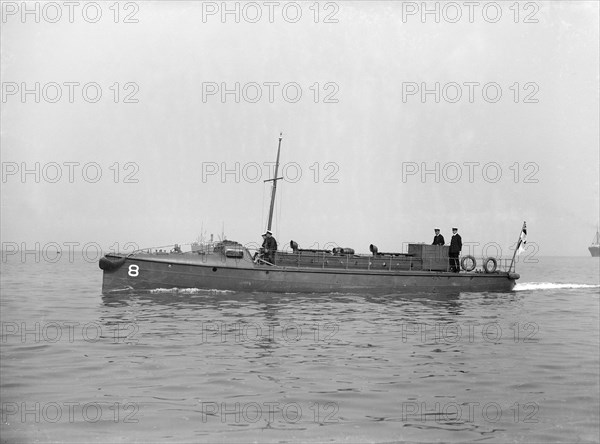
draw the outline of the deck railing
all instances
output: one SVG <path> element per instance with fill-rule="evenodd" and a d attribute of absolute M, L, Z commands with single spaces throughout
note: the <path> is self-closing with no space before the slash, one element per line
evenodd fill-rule
<path fill-rule="evenodd" d="M 410 256 L 405 254 L 384 256 L 350 255 L 335 255 L 326 252 L 312 253 L 301 253 L 277 252 L 275 261 L 277 266 L 288 267 L 353 270 L 396 271 L 431 271 L 435 272 L 450 271 L 449 258 L 422 258 Z M 508 271 L 511 259 L 496 259 L 496 271 L 504 272 Z M 478 258 L 476 262 L 476 266 L 473 272 L 486 272 L 483 268 L 487 258 Z M 459 257 L 460 264 L 463 257 Z"/>
<path fill-rule="evenodd" d="M 173 244 L 149 247 L 135 250 L 129 254 L 137 254 L 141 253 L 150 254 L 158 254 L 158 255 L 171 253 L 194 254 L 208 254 L 213 252 L 218 242 L 207 242 L 199 243 L 193 242 L 195 243 L 177 244 Z"/>

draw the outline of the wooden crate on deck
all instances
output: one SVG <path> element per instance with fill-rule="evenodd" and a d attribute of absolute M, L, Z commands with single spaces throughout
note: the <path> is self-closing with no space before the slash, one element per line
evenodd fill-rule
<path fill-rule="evenodd" d="M 446 271 L 448 267 L 448 260 L 449 246 L 446 245 L 442 246 L 437 246 L 425 244 L 409 244 L 408 249 L 408 254 L 412 256 L 413 258 L 421 260 L 422 268 L 423 270 L 442 271 Z"/>

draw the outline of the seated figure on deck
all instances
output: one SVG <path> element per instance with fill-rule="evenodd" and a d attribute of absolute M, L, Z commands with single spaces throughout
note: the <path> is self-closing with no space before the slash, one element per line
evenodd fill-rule
<path fill-rule="evenodd" d="M 254 254 L 253 258 L 254 262 L 257 262 L 259 258 L 260 259 L 264 259 L 265 247 L 266 237 L 266 233 L 262 235 L 262 237 L 263 241 L 261 246 L 258 251 Z"/>

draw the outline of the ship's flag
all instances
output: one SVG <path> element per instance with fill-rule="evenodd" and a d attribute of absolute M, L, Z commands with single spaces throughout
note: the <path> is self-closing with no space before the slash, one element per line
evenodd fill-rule
<path fill-rule="evenodd" d="M 519 254 L 525 251 L 525 248 L 527 240 L 527 232 L 526 223 L 524 222 L 517 246 L 517 254 Z"/>

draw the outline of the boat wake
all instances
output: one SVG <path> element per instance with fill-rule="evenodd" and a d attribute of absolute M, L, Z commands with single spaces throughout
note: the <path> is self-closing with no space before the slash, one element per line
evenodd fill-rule
<path fill-rule="evenodd" d="M 219 294 L 236 293 L 231 290 L 204 289 L 196 288 L 156 288 L 148 291 L 150 292 L 148 293 L 155 294 L 171 293 L 182 294 Z"/>
<path fill-rule="evenodd" d="M 517 283 L 513 291 L 548 290 L 563 289 L 581 289 L 596 288 L 600 288 L 600 285 L 594 284 L 587 284 L 565 283 L 536 282 L 529 283 Z"/>

